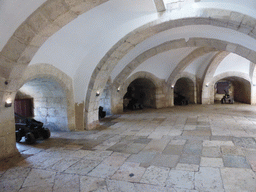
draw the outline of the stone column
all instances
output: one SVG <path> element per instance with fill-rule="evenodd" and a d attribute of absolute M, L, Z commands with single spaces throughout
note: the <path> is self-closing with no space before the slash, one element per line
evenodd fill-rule
<path fill-rule="evenodd" d="M 112 94 L 111 101 L 111 112 L 114 114 L 118 114 L 123 113 L 123 90 L 117 90 L 116 86 L 115 88 L 114 86 L 111 91 L 111 96 Z"/>
<path fill-rule="evenodd" d="M 18 151 L 16 148 L 15 128 L 14 109 L 14 103 L 13 105 L 14 97 L 16 92 L 11 92 L 3 91 L 5 92 L 0 92 L 0 96 L 1 100 L 0 105 L 0 159 L 2 159 L 10 156 L 16 153 L 18 153 Z M 5 107 L 5 102 L 7 99 L 11 99 L 12 103 L 12 107 Z"/>
<path fill-rule="evenodd" d="M 252 105 L 256 105 L 256 84 L 252 84 L 251 87 L 251 103 Z"/>

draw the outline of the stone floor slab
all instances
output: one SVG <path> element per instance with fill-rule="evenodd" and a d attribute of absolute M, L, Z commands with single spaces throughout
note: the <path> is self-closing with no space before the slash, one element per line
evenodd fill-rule
<path fill-rule="evenodd" d="M 41 186 L 49 186 L 53 185 L 56 172 L 43 170 L 37 169 L 32 169 L 28 176 L 24 182 L 23 187 Z"/>
<path fill-rule="evenodd" d="M 131 162 L 144 163 L 144 164 L 147 163 L 151 162 L 157 154 L 156 152 L 141 152 L 137 154 L 132 154 L 128 159 L 127 161 Z"/>
<path fill-rule="evenodd" d="M 64 174 L 60 173 L 56 175 L 54 182 L 53 192 L 69 192 L 71 188 L 72 190 L 72 192 L 79 192 L 80 189 L 79 184 L 79 179 L 80 179 L 78 175 L 68 174 Z"/>
<path fill-rule="evenodd" d="M 64 159 L 63 159 L 57 162 L 53 165 L 52 166 L 47 168 L 49 170 L 53 170 L 55 171 L 62 172 L 64 171 L 72 165 L 78 162 L 80 160 L 76 158 L 66 158 Z"/>
<path fill-rule="evenodd" d="M 87 175 L 90 176 L 94 177 L 107 178 L 111 177 L 118 169 L 119 167 L 114 166 L 110 166 L 103 163 L 100 164 L 92 170 L 90 171 L 89 171 Z"/>
<path fill-rule="evenodd" d="M 167 145 L 163 151 L 162 153 L 164 154 L 173 155 L 180 155 L 182 154 L 183 146 L 184 145 Z"/>
<path fill-rule="evenodd" d="M 107 187 L 108 191 L 115 192 L 137 192 L 135 187 L 133 183 L 122 181 L 110 180 L 105 181 L 107 182 Z"/>
<path fill-rule="evenodd" d="M 206 147 L 213 147 L 228 146 L 234 146 L 234 143 L 231 141 L 210 141 L 207 140 L 203 141 L 203 146 Z"/>
<path fill-rule="evenodd" d="M 213 191 L 224 192 L 222 180 L 221 179 L 220 170 L 217 168 L 201 167 L 199 171 L 195 173 L 195 189 L 199 191 Z"/>
<path fill-rule="evenodd" d="M 236 137 L 234 138 L 233 139 L 233 140 L 236 146 L 238 146 L 246 148 L 252 148 L 256 149 L 256 141 L 252 138 L 251 137 L 245 138 L 240 138 Z"/>
<path fill-rule="evenodd" d="M 202 156 L 206 157 L 210 157 L 215 158 L 221 157 L 221 154 L 220 147 L 216 146 L 218 147 L 203 147 L 202 152 Z"/>
<path fill-rule="evenodd" d="M 180 158 L 179 163 L 188 164 L 192 164 L 199 165 L 200 163 L 200 156 L 196 155 L 182 154 Z"/>
<path fill-rule="evenodd" d="M 111 178 L 111 179 L 115 180 L 119 180 L 133 182 L 139 182 L 144 173 L 146 169 L 142 167 L 138 166 L 141 164 L 139 163 L 129 162 L 125 162 L 116 172 Z"/>
<path fill-rule="evenodd" d="M 238 147 L 222 146 L 221 149 L 222 154 L 225 155 L 241 156 L 245 156 L 242 148 Z"/>
<path fill-rule="evenodd" d="M 222 168 L 221 171 L 221 173 L 223 180 L 224 187 L 226 192 L 242 191 L 246 191 L 251 192 L 255 191 L 256 187 L 256 177 L 255 173 L 251 170 L 247 169 L 235 168 Z"/>
<path fill-rule="evenodd" d="M 203 167 L 219 167 L 219 168 L 224 166 L 223 163 L 223 159 L 221 158 L 213 158 L 201 157 L 201 159 L 200 166 Z"/>
<path fill-rule="evenodd" d="M 74 164 L 64 171 L 64 173 L 70 173 L 74 174 L 85 175 L 90 171 L 95 168 L 95 167 L 101 163 L 101 160 L 88 159 L 86 160 L 82 160 Z"/>
<path fill-rule="evenodd" d="M 245 157 L 241 156 L 235 156 L 225 155 L 227 156 L 223 156 L 223 160 L 225 168 L 226 167 L 242 168 L 250 168 L 249 164 L 247 162 Z"/>
<path fill-rule="evenodd" d="M 147 168 L 146 171 L 142 177 L 141 181 L 139 182 L 143 183 L 156 185 L 165 186 L 166 179 L 167 179 L 170 169 L 168 168 L 159 167 L 153 166 L 151 166 Z"/>
<path fill-rule="evenodd" d="M 199 170 L 199 165 L 192 164 L 188 164 L 178 163 L 175 169 L 178 170 L 188 171 L 193 172 L 198 172 Z"/>
<path fill-rule="evenodd" d="M 136 191 L 139 192 L 146 192 L 144 191 L 149 192 L 177 192 L 173 189 L 172 191 L 171 189 L 169 190 L 165 187 L 160 186 L 156 186 L 147 184 L 137 184 L 136 182 L 135 187 Z"/>
<path fill-rule="evenodd" d="M 180 156 L 176 155 L 170 155 L 160 154 L 156 156 L 150 163 L 152 165 L 162 167 L 167 167 L 172 168 L 176 167 L 177 163 L 178 163 L 179 159 Z"/>
<path fill-rule="evenodd" d="M 121 152 L 131 154 L 136 154 L 138 153 L 146 147 L 146 144 L 134 143 L 130 144 Z"/>
<path fill-rule="evenodd" d="M 169 175 L 166 182 L 166 186 L 169 187 L 184 189 L 193 190 L 195 186 L 194 182 L 195 178 L 195 176 L 194 172 L 185 171 L 177 170 L 171 170 L 169 173 Z"/>
<path fill-rule="evenodd" d="M 31 170 L 31 168 L 25 167 L 14 167 L 10 169 L 5 172 L 0 178 L 2 180 L 9 180 L 13 179 L 26 178 Z"/>
<path fill-rule="evenodd" d="M 18 178 L 16 179 L 10 179 L 12 180 L 8 179 L 7 180 L 1 179 L 0 182 L 0 191 L 7 192 L 17 192 L 21 187 L 25 179 L 26 178 Z"/>
<path fill-rule="evenodd" d="M 85 176 L 81 176 L 80 181 L 80 191 L 82 192 L 91 191 L 108 192 L 107 185 L 105 179 L 92 177 Z"/>
<path fill-rule="evenodd" d="M 170 141 L 170 139 L 155 139 L 153 140 L 147 145 L 146 146 L 142 151 L 145 152 L 162 152 L 166 146 Z"/>
<path fill-rule="evenodd" d="M 170 140 L 172 141 L 168 144 L 173 145 L 185 145 L 185 144 L 187 140 Z"/>
<path fill-rule="evenodd" d="M 203 148 L 202 143 L 201 141 L 189 141 L 184 145 L 183 152 L 183 153 L 193 155 L 201 155 L 202 151 Z"/>

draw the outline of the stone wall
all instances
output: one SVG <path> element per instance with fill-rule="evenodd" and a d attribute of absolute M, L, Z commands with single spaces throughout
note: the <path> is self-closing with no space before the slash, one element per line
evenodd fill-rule
<path fill-rule="evenodd" d="M 43 122 L 45 127 L 49 128 L 52 131 L 69 131 L 67 118 L 67 114 L 66 99 L 62 97 L 45 97 L 41 98 L 35 98 L 34 101 L 34 118 L 39 121 Z"/>
<path fill-rule="evenodd" d="M 111 80 L 110 78 L 106 85 L 103 91 L 100 96 L 101 97 L 100 99 L 100 103 L 99 105 L 103 107 L 103 111 L 106 111 L 106 115 L 110 115 L 112 114 L 111 111 Z"/>
<path fill-rule="evenodd" d="M 19 93 L 17 94 L 16 98 L 33 98 L 34 115 L 34 119 L 43 122 L 45 127 L 49 128 L 52 131 L 69 131 L 67 115 L 67 100 L 65 92 L 62 89 L 59 84 L 49 79 L 39 78 L 31 80 L 23 85 L 20 89 Z"/>
<path fill-rule="evenodd" d="M 14 114 L 14 109 L 12 104 L 12 107 L 7 108 L 1 107 L 0 108 L 0 151 L 0 159 L 10 156 L 18 152 L 16 148 L 15 129 L 15 122 L 13 114 Z"/>
<path fill-rule="evenodd" d="M 234 85 L 234 100 L 239 102 L 244 103 L 251 104 L 251 86 L 249 82 L 246 82 L 238 81 L 233 83 Z"/>

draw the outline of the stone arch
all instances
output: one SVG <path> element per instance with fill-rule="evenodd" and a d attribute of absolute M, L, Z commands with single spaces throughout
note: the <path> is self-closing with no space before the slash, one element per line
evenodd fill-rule
<path fill-rule="evenodd" d="M 165 43 L 144 52 L 130 62 L 118 75 L 114 80 L 113 85 L 116 87 L 123 83 L 123 82 L 138 66 L 151 57 L 152 57 L 163 52 L 169 51 L 170 50 L 179 48 L 183 48 L 184 44 L 183 43 L 183 39 L 179 39 L 181 40 L 176 40 Z M 215 48 L 201 47 L 193 51 L 181 61 L 173 71 L 167 81 L 167 84 L 172 84 L 173 79 L 177 74 L 182 73 L 185 68 L 192 62 L 197 58 L 203 55 L 216 50 Z M 158 51 L 151 51 L 153 50 L 160 50 Z M 144 58 L 141 61 L 140 58 Z"/>
<path fill-rule="evenodd" d="M 204 90 L 208 88 L 207 87 L 203 85 L 208 85 L 210 81 L 211 82 L 214 75 L 219 65 L 225 58 L 229 53 L 230 52 L 222 51 L 215 55 L 213 59 L 212 58 L 212 62 L 208 65 L 206 70 L 205 73 L 204 77 L 203 82 L 201 85 L 202 89 L 202 94 L 201 98 L 202 104 L 210 104 L 209 97 L 207 94 L 208 92 Z"/>
<path fill-rule="evenodd" d="M 100 92 L 106 83 L 106 80 L 105 76 L 109 75 L 117 63 L 127 52 L 133 48 L 139 43 L 155 34 L 172 28 L 189 25 L 209 25 L 222 27 L 232 29 L 236 31 L 241 31 L 245 32 L 244 34 L 248 35 L 255 38 L 255 34 L 247 32 L 250 31 L 255 27 L 254 22 L 248 22 L 248 18 L 250 21 L 254 21 L 254 18 L 236 12 L 230 11 L 224 10 L 226 11 L 216 13 L 217 9 L 204 9 L 204 15 L 199 18 L 188 18 L 180 20 L 164 21 L 165 22 L 158 21 L 154 21 L 143 26 L 135 30 L 127 35 L 118 42 L 112 48 L 101 60 L 95 69 L 90 80 L 88 90 L 86 96 L 85 107 L 87 119 L 87 125 L 89 129 L 93 127 L 97 124 L 97 119 L 91 119 L 95 110 L 96 110 L 95 105 L 89 105 L 89 103 L 98 103 L 94 96 L 98 90 Z M 221 41 L 222 40 L 210 39 L 206 40 L 202 38 L 194 38 L 187 41 L 183 39 L 184 46 L 188 45 L 190 46 L 194 46 L 213 47 L 220 50 L 233 52 L 246 58 L 254 62 L 256 60 L 255 53 L 256 52 L 237 44 Z M 152 49 L 153 54 L 156 50 Z M 233 17 L 234 14 L 239 17 Z"/>
<path fill-rule="evenodd" d="M 203 90 L 210 92 L 208 93 L 209 97 L 210 104 L 214 104 L 214 89 L 215 83 L 219 81 L 220 80 L 224 79 L 233 78 L 233 77 L 239 79 L 244 85 L 246 84 L 245 88 L 243 89 L 246 89 L 246 92 L 250 92 L 249 95 L 246 100 L 247 103 L 251 103 L 251 79 L 248 74 L 240 72 L 227 72 L 220 74 L 214 77 L 213 77 L 212 81 L 208 83 L 207 89 L 205 89 Z M 207 86 L 205 85 L 204 85 L 205 87 Z M 244 100 L 243 102 L 245 102 Z"/>
<path fill-rule="evenodd" d="M 187 94 L 182 96 L 187 96 L 189 100 L 190 103 L 195 103 L 196 105 L 197 101 L 197 96 L 196 83 L 196 79 L 195 75 L 192 74 L 187 72 L 183 72 L 179 74 L 178 74 L 172 82 L 171 89 L 172 90 L 174 90 L 170 93 L 173 94 L 174 94 L 175 90 L 175 87 L 177 83 L 180 79 L 184 79 L 188 83 L 189 89 L 186 93 Z M 168 89 L 170 89 L 169 86 Z M 172 98 L 174 98 L 173 95 Z"/>
<path fill-rule="evenodd" d="M 73 1 L 55 0 L 57 1 L 48 1 L 39 8 L 16 30 L 14 34 L 9 40 L 1 52 L 2 66 L 10 66 L 4 68 L 3 82 L 7 79 L 13 83 L 5 87 L 2 97 L 2 103 L 8 97 L 12 98 L 15 93 L 12 89 L 17 89 L 15 86 L 19 79 L 13 77 L 20 76 L 35 53 L 45 40 L 66 24 L 75 19 L 80 14 L 98 5 L 107 1 L 108 0 L 83 2 L 77 0 Z M 190 25 L 209 25 L 227 28 L 235 30 L 255 38 L 253 30 L 255 26 L 255 19 L 249 16 L 237 12 L 225 10 L 203 8 L 204 14 L 197 18 L 191 16 L 185 19 L 169 20 L 162 20 L 161 18 L 140 27 L 128 34 L 114 45 L 110 51 L 105 54 L 95 69 L 90 80 L 85 102 L 86 120 L 87 125 L 92 124 L 92 126 L 96 125 L 98 120 L 94 114 L 97 109 L 95 102 L 98 103 L 98 100 L 94 98 L 97 91 L 102 90 L 107 81 L 105 77 L 110 73 L 118 61 L 115 55 L 119 54 L 119 58 L 122 58 L 125 54 L 139 43 L 155 34 L 172 28 Z M 235 53 L 248 58 L 254 62 L 255 58 L 255 52 L 247 49 L 240 45 L 229 44 L 226 48 L 222 41 L 218 43 L 214 41 L 202 42 L 192 40 L 184 41 L 185 44 L 203 44 L 206 46 L 219 47 L 221 50 L 230 49 Z M 89 103 L 95 103 L 90 106 Z M 56 14 L 50 14 L 54 12 Z"/>
<path fill-rule="evenodd" d="M 89 103 L 95 103 L 99 102 L 96 100 L 94 96 L 98 90 L 102 91 L 102 86 L 104 86 L 106 82 L 105 83 L 106 79 L 104 79 L 110 72 L 117 63 L 117 59 L 115 58 L 109 59 L 113 61 L 112 62 L 108 68 L 106 65 L 107 61 L 107 57 L 111 58 L 111 56 L 107 55 L 103 58 L 104 62 L 103 64 L 101 59 L 100 65 L 104 64 L 104 68 L 103 66 L 96 67 L 96 68 L 93 73 L 91 78 L 86 97 L 85 105 L 87 120 L 87 125 L 89 129 L 90 129 L 96 125 L 98 120 L 94 119 L 90 119 L 90 117 L 93 117 L 93 114 L 96 109 L 95 109 L 94 105 L 90 105 L 89 107 Z M 217 50 L 225 51 L 229 51 L 233 52 L 250 60 L 251 59 L 252 60 L 256 59 L 253 55 L 254 53 L 256 56 L 256 53 L 253 51 L 240 45 L 214 39 L 200 38 L 192 38 L 187 42 L 183 39 L 179 40 L 179 43 L 183 44 L 183 47 L 196 47 L 194 46 L 201 47 L 199 46 L 213 48 Z M 156 49 L 152 49 L 151 54 L 155 54 Z M 143 60 L 145 59 L 143 58 L 138 58 Z M 97 75 L 101 74 L 101 76 Z"/>
<path fill-rule="evenodd" d="M 3 48 L 0 53 L 0 58 L 1 68 L 0 79 L 1 83 L 8 82 L 8 85 L 4 86 L 3 89 L 4 93 L 0 95 L 1 104 L 8 98 L 14 99 L 18 87 L 16 86 L 20 84 L 20 79 L 26 68 L 28 64 L 31 60 L 37 51 L 46 40 L 64 26 L 68 23 L 75 19 L 80 15 L 99 5 L 108 1 L 109 0 L 89 0 L 85 2 L 78 0 L 67 1 L 65 0 L 48 0 L 36 10 L 19 26 Z"/>
<path fill-rule="evenodd" d="M 112 112 L 115 113 L 119 113 L 123 112 L 123 98 L 126 92 L 129 85 L 135 80 L 141 78 L 150 80 L 154 85 L 156 89 L 156 108 L 161 108 L 163 104 L 161 98 L 164 94 L 165 90 L 165 81 L 158 78 L 152 74 L 148 72 L 141 72 L 143 71 L 135 73 L 131 76 L 118 87 L 119 88 L 113 87 L 112 92 Z"/>
<path fill-rule="evenodd" d="M 19 87 L 20 88 L 25 84 L 35 79 L 39 79 L 40 78 L 55 82 L 59 85 L 64 92 L 66 97 L 67 111 L 67 125 L 70 131 L 79 130 L 76 128 L 75 117 L 75 111 L 74 106 L 75 108 L 74 100 L 73 87 L 72 78 L 53 66 L 48 64 L 35 64 L 30 66 L 29 66 L 22 77 Z"/>
<path fill-rule="evenodd" d="M 1 73 L 0 79 L 2 92 L 0 95 L 1 107 L 7 98 L 14 99 L 21 76 L 33 56 L 39 48 L 48 38 L 62 27 L 74 19 L 79 15 L 96 6 L 108 0 L 101 0 L 97 1 L 91 0 L 84 2 L 77 0 L 72 1 L 56 0 L 49 0 L 40 7 L 25 21 L 20 26 L 9 40 L 0 53 Z M 98 102 L 93 97 L 98 90 L 103 88 L 107 80 L 103 77 L 105 73 L 111 71 L 116 64 L 114 61 L 112 66 L 110 60 L 116 59 L 114 55 L 122 51 L 121 57 L 137 44 L 159 32 L 176 27 L 188 25 L 210 25 L 230 28 L 255 38 L 255 19 L 243 14 L 231 11 L 215 9 L 202 9 L 203 15 L 197 18 L 191 16 L 186 19 L 181 19 L 174 21 L 159 19 L 145 25 L 130 33 L 113 46 L 111 50 L 102 58 L 92 75 L 86 95 L 85 108 L 86 112 L 87 124 L 93 123 L 96 119 L 90 117 L 95 111 L 95 102 Z M 236 53 L 247 58 L 256 64 L 255 52 L 248 49 L 240 45 L 229 44 L 225 49 L 222 43 L 217 44 L 210 41 L 210 45 L 214 47 L 223 47 L 219 50 L 225 50 Z M 14 127 L 13 121 L 9 118 L 2 123 L 3 127 L 10 124 Z M 14 151 L 13 140 L 11 146 L 4 146 L 4 150 Z M 4 112 L 11 117 L 12 109 L 9 109 Z M 8 136 L 10 141 L 15 139 Z M 197 43 L 183 41 L 186 43 Z M 89 102 L 94 104 L 89 106 Z M 58 14 L 49 14 L 54 12 Z"/>

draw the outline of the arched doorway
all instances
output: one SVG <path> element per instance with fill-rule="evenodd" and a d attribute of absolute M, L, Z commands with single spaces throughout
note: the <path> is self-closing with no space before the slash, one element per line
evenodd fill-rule
<path fill-rule="evenodd" d="M 184 97 L 187 102 L 188 103 L 195 103 L 194 82 L 190 79 L 185 77 L 181 77 L 183 78 L 178 79 L 174 87 L 174 104 L 178 104 L 180 103 L 176 101 L 180 100 L 178 99 Z M 184 103 L 185 105 L 186 103 L 186 102 Z"/>
<path fill-rule="evenodd" d="M 226 77 L 216 82 L 214 88 L 214 102 L 216 103 L 220 103 L 221 100 L 225 94 L 225 90 L 229 95 L 229 96 L 233 98 L 234 100 L 235 101 L 248 104 L 251 104 L 251 87 L 250 82 L 242 78 L 238 77 Z"/>
<path fill-rule="evenodd" d="M 67 107 L 67 99 L 65 91 L 62 88 L 56 81 L 50 79 L 42 78 L 35 78 L 25 83 L 19 90 L 16 95 L 15 100 L 15 112 L 22 113 L 19 115 L 26 115 L 23 112 L 24 106 L 22 106 L 22 102 L 28 107 L 31 111 L 30 117 L 34 118 L 36 120 L 43 122 L 45 127 L 49 128 L 52 131 L 69 131 L 67 113 L 68 108 Z M 22 101 L 29 100 L 32 102 L 30 104 Z"/>
<path fill-rule="evenodd" d="M 141 104 L 141 106 L 148 108 L 156 108 L 156 88 L 152 81 L 148 80 L 150 79 L 142 78 L 138 78 L 131 82 L 127 89 L 127 91 L 123 98 L 123 102 L 124 110 L 128 109 L 132 109 L 134 104 Z M 139 108 L 141 107 L 139 106 L 138 106 Z"/>

